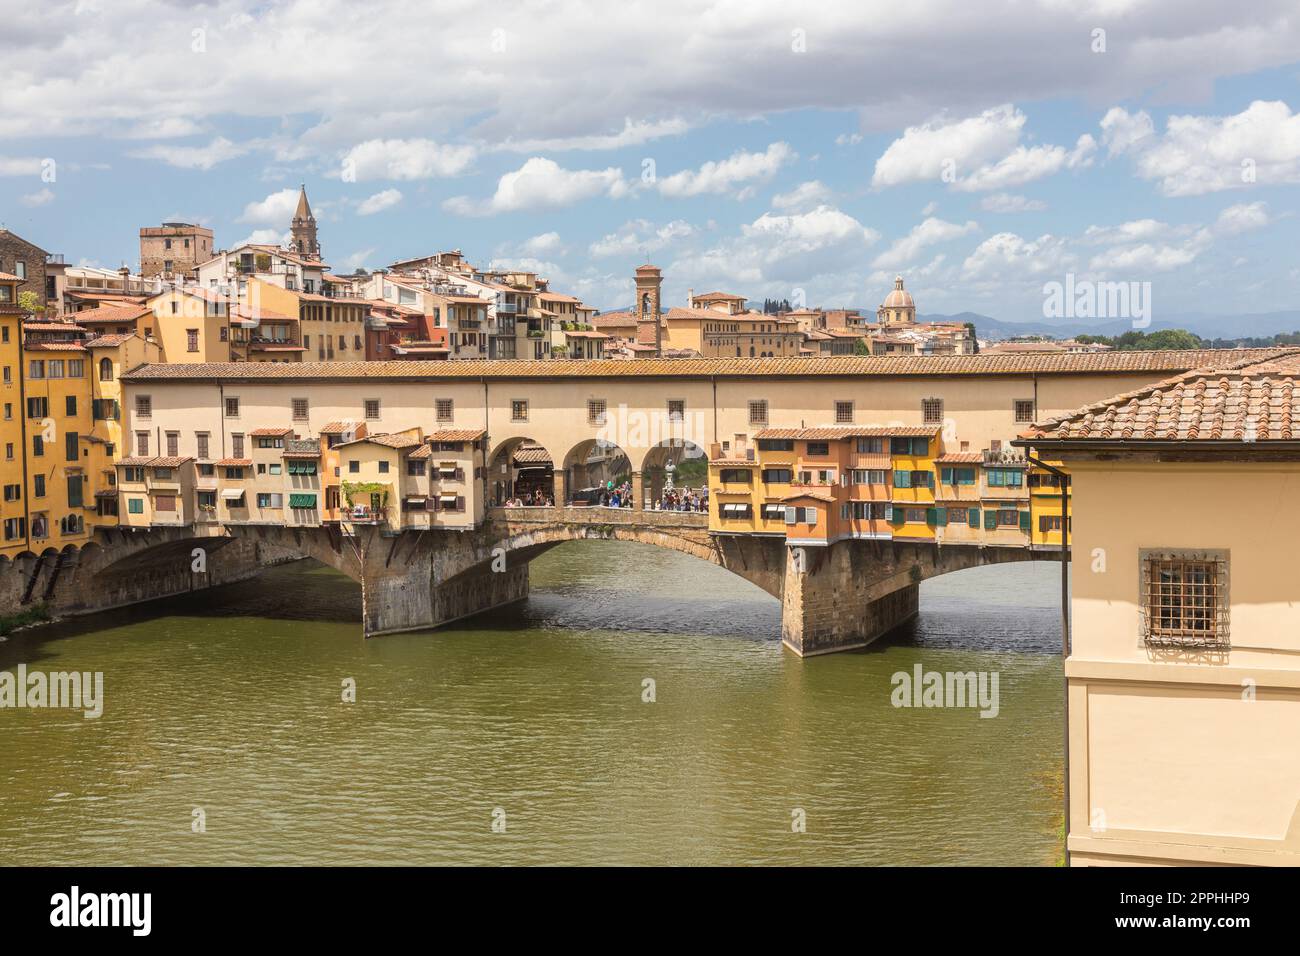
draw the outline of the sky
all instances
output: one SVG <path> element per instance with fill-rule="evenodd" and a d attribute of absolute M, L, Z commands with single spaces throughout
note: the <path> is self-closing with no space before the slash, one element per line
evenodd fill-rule
<path fill-rule="evenodd" d="M 688 289 L 790 300 L 795 306 L 876 308 L 901 272 L 922 313 L 977 312 L 1005 320 L 1041 321 L 1053 307 L 1048 284 L 1125 283 L 1147 291 L 1151 315 L 1300 309 L 1300 225 L 1295 214 L 1300 176 L 1300 22 L 1294 0 L 1058 0 L 859 2 L 512 2 L 80 0 L 0 3 L 0 224 L 75 263 L 138 268 L 138 228 L 181 219 L 213 228 L 218 248 L 285 235 L 300 183 L 307 184 L 326 261 L 338 272 L 459 248 L 473 264 L 533 269 L 602 311 L 630 305 L 633 268 L 648 260 L 664 269 L 665 304 L 684 305 Z"/>

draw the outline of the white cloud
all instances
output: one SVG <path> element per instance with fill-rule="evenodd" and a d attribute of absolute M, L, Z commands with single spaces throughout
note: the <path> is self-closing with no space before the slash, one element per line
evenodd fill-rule
<path fill-rule="evenodd" d="M 1024 196 L 1005 193 L 996 193 L 982 198 L 980 205 L 981 209 L 991 212 L 1005 214 L 1043 211 L 1047 209 L 1047 204 L 1040 200 L 1031 200 Z"/>
<path fill-rule="evenodd" d="M 1234 235 L 1265 227 L 1272 221 L 1265 203 L 1261 201 L 1247 204 L 1238 204 L 1225 208 L 1220 214 L 1216 222 L 1215 231 L 1222 235 Z"/>
<path fill-rule="evenodd" d="M 38 176 L 42 170 L 42 160 L 37 157 L 12 157 L 0 156 L 0 176 Z"/>
<path fill-rule="evenodd" d="M 207 171 L 219 164 L 248 154 L 252 148 L 247 144 L 235 143 L 224 137 L 217 137 L 205 146 L 188 146 L 161 144 L 150 146 L 132 153 L 133 157 L 158 160 L 174 167 Z"/>
<path fill-rule="evenodd" d="M 620 170 L 613 167 L 602 170 L 566 170 L 552 160 L 541 157 L 529 158 L 518 170 L 501 175 L 494 196 L 479 202 L 465 196 L 452 197 L 442 204 L 445 211 L 464 216 L 488 216 L 506 212 L 563 207 L 594 197 L 620 198 L 628 193 L 629 187 Z"/>
<path fill-rule="evenodd" d="M 1011 281 L 1063 272 L 1074 260 L 1064 240 L 1047 233 L 1034 240 L 1026 240 L 1014 233 L 1002 232 L 985 239 L 967 258 L 962 267 L 962 275 L 967 280 L 988 282 Z"/>
<path fill-rule="evenodd" d="M 898 240 L 888 249 L 880 254 L 873 262 L 873 267 L 887 269 L 898 269 L 911 264 L 918 259 L 925 248 L 938 243 L 950 241 L 978 230 L 978 224 L 972 220 L 962 224 L 954 223 L 935 218 L 927 218 L 912 229 L 908 235 Z"/>
<path fill-rule="evenodd" d="M 1261 184 L 1300 183 L 1300 118 L 1282 101 L 1254 101 L 1243 112 L 1225 117 L 1182 115 L 1168 117 L 1164 134 L 1157 134 L 1149 116 L 1144 113 L 1130 114 L 1119 106 L 1110 110 L 1102 120 L 1103 140 L 1113 154 L 1131 155 L 1138 177 L 1157 183 L 1162 194 L 1173 197 L 1192 196 Z"/>
<path fill-rule="evenodd" d="M 373 139 L 357 144 L 343 155 L 341 169 L 352 174 L 357 181 L 378 179 L 411 180 L 452 177 L 464 172 L 472 165 L 477 153 L 474 147 L 466 145 L 444 145 L 429 139 L 416 138 L 412 139 Z"/>
<path fill-rule="evenodd" d="M 565 254 L 566 248 L 558 232 L 551 231 L 531 237 L 519 244 L 519 250 L 522 255 L 532 257 L 561 256 Z"/>
<path fill-rule="evenodd" d="M 871 183 L 878 188 L 917 182 L 948 182 L 959 191 L 978 191 L 1011 188 L 1068 169 L 1089 165 L 1096 141 L 1087 133 L 1079 138 L 1073 150 L 1053 145 L 1024 146 L 1019 143 L 1026 121 L 1026 115 L 1009 103 L 959 121 L 935 121 L 907 128 L 901 137 L 893 141 L 877 161 Z"/>
<path fill-rule="evenodd" d="M 42 206 L 52 202 L 56 196 L 47 186 L 38 191 L 30 194 L 23 195 L 19 200 L 22 205 L 31 208 Z"/>
<path fill-rule="evenodd" d="M 690 197 L 705 194 L 724 194 L 730 192 L 743 182 L 768 180 L 783 165 L 793 161 L 797 155 L 786 142 L 774 142 L 762 153 L 738 151 L 725 160 L 706 162 L 696 171 L 685 170 L 659 180 L 657 186 L 662 195 L 674 198 Z"/>
<path fill-rule="evenodd" d="M 270 194 L 262 200 L 248 203 L 235 221 L 243 223 L 275 225 L 281 227 L 290 222 L 296 209 L 299 189 L 286 188 Z"/>
<path fill-rule="evenodd" d="M 677 241 L 695 235 L 699 230 L 684 220 L 675 220 L 659 227 L 644 219 L 626 222 L 617 230 L 590 244 L 588 250 L 590 255 L 596 258 L 605 258 L 614 256 L 648 254 L 663 248 Z"/>
<path fill-rule="evenodd" d="M 928 217 L 934 214 L 939 209 L 939 203 L 936 201 L 931 201 L 924 206 L 920 214 L 924 217 Z"/>
<path fill-rule="evenodd" d="M 844 146 L 845 145 L 857 145 L 865 138 L 859 133 L 853 133 L 851 134 L 841 134 L 835 137 L 835 141 L 836 145 Z"/>
<path fill-rule="evenodd" d="M 358 216 L 368 216 L 396 206 L 402 199 L 402 193 L 393 187 L 370 196 L 359 203 L 357 210 Z"/>
<path fill-rule="evenodd" d="M 635 121 L 625 117 L 624 127 L 618 132 L 611 134 L 596 134 L 520 140 L 508 139 L 497 148 L 519 152 L 563 151 L 578 150 L 607 150 L 642 144 L 659 138 L 684 134 L 691 128 L 687 122 L 679 118 L 656 121 Z"/>
<path fill-rule="evenodd" d="M 357 251 L 345 257 L 342 262 L 344 272 L 354 272 L 358 269 L 364 267 L 377 250 L 373 247 L 369 247 Z"/>
<path fill-rule="evenodd" d="M 776 209 L 788 211 L 805 211 L 830 201 L 832 197 L 831 190 L 823 183 L 817 180 L 802 182 L 790 192 L 775 195 L 772 199 L 772 206 Z"/>
<path fill-rule="evenodd" d="M 1199 229 L 1181 241 L 1163 243 L 1145 242 L 1134 245 L 1118 245 L 1100 252 L 1091 259 L 1089 264 L 1092 269 L 1108 273 L 1142 274 L 1171 271 L 1191 263 L 1212 245 L 1213 238 L 1209 229 Z"/>

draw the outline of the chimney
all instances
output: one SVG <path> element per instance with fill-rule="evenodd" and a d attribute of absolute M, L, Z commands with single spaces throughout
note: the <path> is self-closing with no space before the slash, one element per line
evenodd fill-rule
<path fill-rule="evenodd" d="M 688 301 L 687 306 L 690 308 L 694 308 L 694 301 L 693 288 L 688 288 Z"/>

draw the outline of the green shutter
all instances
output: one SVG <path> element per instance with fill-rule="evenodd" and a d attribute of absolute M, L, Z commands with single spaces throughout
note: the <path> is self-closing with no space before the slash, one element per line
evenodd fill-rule
<path fill-rule="evenodd" d="M 905 508 L 897 505 L 892 507 L 892 513 L 890 517 L 890 523 L 896 526 L 902 526 L 905 522 Z"/>
<path fill-rule="evenodd" d="M 978 528 L 979 526 L 980 512 L 978 508 L 970 508 L 968 511 L 968 523 L 970 528 Z"/>
<path fill-rule="evenodd" d="M 1029 511 L 1019 511 L 1019 526 L 1021 531 L 1028 533 L 1031 531 L 1031 516 Z"/>
<path fill-rule="evenodd" d="M 911 487 L 911 477 L 910 472 L 903 470 L 895 470 L 893 482 L 895 488 L 906 488 Z"/>
<path fill-rule="evenodd" d="M 937 507 L 934 509 L 935 513 L 935 524 L 938 526 L 947 526 L 947 508 L 943 507 Z"/>
<path fill-rule="evenodd" d="M 294 493 L 289 496 L 289 506 L 292 508 L 315 508 L 317 499 L 315 494 Z"/>
<path fill-rule="evenodd" d="M 997 524 L 997 517 L 996 510 L 992 509 L 986 509 L 984 513 L 984 528 L 989 531 L 996 530 Z"/>
<path fill-rule="evenodd" d="M 945 484 L 954 484 L 954 469 L 950 467 L 941 467 L 941 481 Z"/>

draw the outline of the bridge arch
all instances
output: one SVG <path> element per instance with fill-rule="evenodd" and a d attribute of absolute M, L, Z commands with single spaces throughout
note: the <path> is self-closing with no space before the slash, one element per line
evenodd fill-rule
<path fill-rule="evenodd" d="M 642 482 L 646 499 L 652 507 L 662 499 L 671 476 L 674 488 L 706 486 L 708 481 L 708 456 L 701 446 L 686 438 L 667 438 L 648 448 L 642 460 Z"/>
<path fill-rule="evenodd" d="M 630 457 L 622 447 L 605 438 L 590 438 L 579 442 L 570 449 L 563 461 L 565 504 L 598 504 L 607 499 L 607 491 L 630 483 L 632 470 Z"/>

